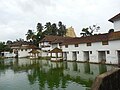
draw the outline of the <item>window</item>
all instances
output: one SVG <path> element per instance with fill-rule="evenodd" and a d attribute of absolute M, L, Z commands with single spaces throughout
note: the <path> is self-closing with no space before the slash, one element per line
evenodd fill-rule
<path fill-rule="evenodd" d="M 90 54 L 92 54 L 92 51 L 90 51 Z"/>
<path fill-rule="evenodd" d="M 60 48 L 62 48 L 62 44 L 60 42 L 59 44 Z"/>
<path fill-rule="evenodd" d="M 68 48 L 68 45 L 65 45 L 65 48 Z"/>
<path fill-rule="evenodd" d="M 110 54 L 110 51 L 107 51 L 107 54 Z"/>
<path fill-rule="evenodd" d="M 108 41 L 102 41 L 102 45 L 108 45 Z"/>
<path fill-rule="evenodd" d="M 68 52 L 64 52 L 62 53 L 69 54 L 69 52 Z"/>
<path fill-rule="evenodd" d="M 91 46 L 91 43 L 87 43 L 87 46 Z"/>
<path fill-rule="evenodd" d="M 75 44 L 75 47 L 78 47 L 78 44 Z"/>

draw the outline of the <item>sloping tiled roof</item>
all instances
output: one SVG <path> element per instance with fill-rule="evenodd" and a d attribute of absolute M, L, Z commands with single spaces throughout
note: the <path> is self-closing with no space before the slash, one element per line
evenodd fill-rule
<path fill-rule="evenodd" d="M 47 35 L 39 42 L 51 42 L 57 39 L 64 38 L 61 36 L 55 36 L 51 35 Z"/>
<path fill-rule="evenodd" d="M 30 53 L 34 53 L 32 54 L 40 53 L 40 52 L 34 49 L 29 52 Z"/>
<path fill-rule="evenodd" d="M 36 49 L 38 48 L 34 45 L 28 45 L 24 46 L 11 46 L 11 49 Z"/>
<path fill-rule="evenodd" d="M 11 46 L 17 46 L 28 45 L 32 45 L 32 43 L 25 41 L 16 41 L 18 42 L 13 42 L 13 43 L 9 45 Z"/>
<path fill-rule="evenodd" d="M 120 40 L 120 31 L 115 32 L 109 33 L 109 35 L 108 36 L 110 37 L 108 37 L 110 41 L 111 40 Z"/>
<path fill-rule="evenodd" d="M 57 48 L 55 48 L 48 53 L 62 53 L 62 49 L 60 49 L 56 47 Z"/>
<path fill-rule="evenodd" d="M 73 37 L 64 37 L 56 39 L 50 43 L 53 43 L 51 44 L 58 43 L 62 43 L 67 40 L 71 39 Z"/>
<path fill-rule="evenodd" d="M 48 41 L 52 43 L 61 43 L 62 45 L 77 44 L 87 43 L 98 42 L 107 41 L 116 40 L 120 40 L 120 31 L 115 32 L 107 33 L 95 35 L 84 37 L 78 37 L 72 38 L 68 37 L 54 36 L 48 36 L 42 39 L 44 40 L 41 41 L 45 42 L 43 41 Z"/>
<path fill-rule="evenodd" d="M 38 49 L 38 47 L 34 45 L 30 45 L 26 46 L 28 49 Z"/>
<path fill-rule="evenodd" d="M 85 37 L 73 38 L 67 40 L 62 43 L 62 45 L 76 44 L 88 43 L 97 42 L 107 41 L 116 40 L 120 40 L 120 31 L 116 32 L 109 33 L 94 35 Z"/>
<path fill-rule="evenodd" d="M 9 46 L 13 49 L 36 49 L 37 47 L 30 42 L 24 41 L 18 41 L 13 43 Z"/>
<path fill-rule="evenodd" d="M 109 21 L 113 23 L 115 20 L 120 19 L 120 13 L 116 15 L 115 16 L 108 20 Z"/>
<path fill-rule="evenodd" d="M 70 38 L 72 37 L 68 37 L 56 36 L 51 35 L 47 35 L 39 42 L 46 42 L 57 43 L 61 43 L 65 40 L 69 38 Z"/>

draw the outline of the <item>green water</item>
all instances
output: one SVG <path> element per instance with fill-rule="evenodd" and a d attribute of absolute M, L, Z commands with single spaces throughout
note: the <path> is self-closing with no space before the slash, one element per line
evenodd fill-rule
<path fill-rule="evenodd" d="M 90 90 L 90 88 L 96 76 L 109 70 L 113 68 L 115 68 L 114 67 L 110 65 L 94 64 L 85 63 L 69 62 L 51 62 L 47 60 L 39 60 L 21 59 L 17 59 L 19 60 L 13 59 L 6 59 L 4 60 L 0 60 L 0 90 Z"/>

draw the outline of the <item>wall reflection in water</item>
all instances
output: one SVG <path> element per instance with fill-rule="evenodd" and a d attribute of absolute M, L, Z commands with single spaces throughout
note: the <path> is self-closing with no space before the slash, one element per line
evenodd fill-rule
<path fill-rule="evenodd" d="M 38 60 L 20 59 L 7 59 L 5 60 L 1 60 L 0 63 L 0 78 L 2 78 L 2 74 L 5 74 L 8 69 L 10 69 L 15 73 L 21 73 L 26 72 L 27 77 L 27 81 L 28 79 L 30 85 L 33 85 L 37 83 L 39 87 L 39 90 L 49 89 L 51 90 L 55 90 L 53 89 L 57 88 L 61 89 L 60 88 L 64 89 L 67 88 L 70 83 L 75 83 L 81 86 L 82 87 L 80 88 L 84 88 L 84 90 L 88 90 L 88 88 L 90 88 L 96 76 L 107 71 L 108 69 L 109 71 L 112 67 L 107 65 L 101 64 L 92 64 L 86 63 L 68 62 L 52 62 L 45 60 Z"/>

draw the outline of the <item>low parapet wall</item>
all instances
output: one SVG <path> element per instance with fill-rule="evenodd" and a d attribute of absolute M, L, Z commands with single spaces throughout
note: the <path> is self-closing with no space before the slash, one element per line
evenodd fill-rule
<path fill-rule="evenodd" d="M 96 77 L 96 78 L 92 86 L 92 90 L 120 90 L 120 68 L 116 68 L 116 69 L 111 70 L 107 72 Z"/>

